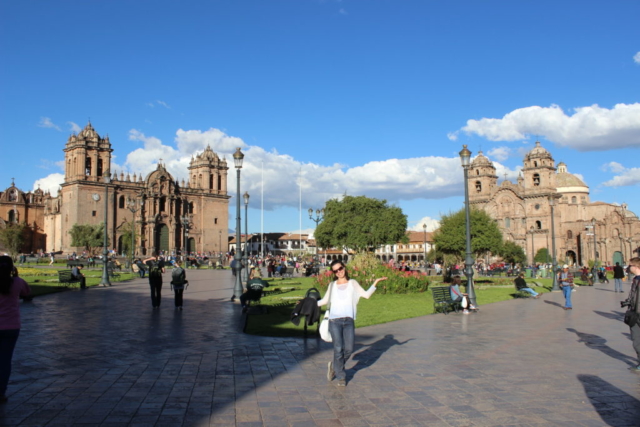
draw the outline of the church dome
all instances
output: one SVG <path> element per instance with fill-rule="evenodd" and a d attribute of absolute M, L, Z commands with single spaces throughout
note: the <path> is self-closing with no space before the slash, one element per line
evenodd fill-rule
<path fill-rule="evenodd" d="M 89 122 L 82 131 L 78 134 L 78 138 L 91 139 L 99 139 L 99 136 L 95 130 L 92 126 L 90 122 Z"/>
<path fill-rule="evenodd" d="M 550 153 L 543 147 L 541 145 L 539 141 L 535 141 L 535 147 L 525 155 L 525 160 L 534 159 L 541 159 L 543 158 L 548 159 L 546 158 L 551 159 L 552 157 Z"/>
<path fill-rule="evenodd" d="M 478 153 L 478 154 L 471 164 L 471 167 L 488 166 L 493 166 L 492 162 L 485 156 L 481 150 Z"/>

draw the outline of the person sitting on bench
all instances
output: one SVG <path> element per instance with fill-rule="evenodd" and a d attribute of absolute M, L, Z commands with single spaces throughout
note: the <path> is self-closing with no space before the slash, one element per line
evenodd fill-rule
<path fill-rule="evenodd" d="M 244 313 L 247 309 L 247 300 L 258 300 L 261 298 L 262 294 L 264 288 L 269 286 L 268 282 L 265 281 L 260 278 L 255 267 L 252 267 L 250 272 L 249 279 L 247 283 L 247 291 L 240 296 L 240 302 Z"/>
<path fill-rule="evenodd" d="M 526 282 L 524 278 L 524 273 L 520 273 L 519 278 L 518 276 L 515 280 L 515 285 L 518 291 L 522 291 L 526 292 L 530 294 L 535 298 L 539 298 L 539 294 L 529 287 Z"/>
<path fill-rule="evenodd" d="M 455 302 L 462 303 L 463 299 L 467 300 L 466 301 L 466 306 L 463 310 L 463 314 L 469 314 L 469 310 L 476 310 L 476 308 L 471 304 L 467 294 L 460 291 L 459 287 L 461 284 L 461 279 L 459 275 L 455 275 L 452 280 L 452 284 L 450 285 L 450 289 L 451 299 Z"/>
<path fill-rule="evenodd" d="M 83 266 L 84 265 L 80 264 L 75 266 L 71 269 L 71 274 L 73 278 L 79 280 L 81 290 L 86 288 L 86 280 L 85 276 L 81 273 L 82 268 L 83 270 Z"/>

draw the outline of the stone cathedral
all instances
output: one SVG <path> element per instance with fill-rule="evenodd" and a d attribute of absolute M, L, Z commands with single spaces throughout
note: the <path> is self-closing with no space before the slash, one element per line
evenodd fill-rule
<path fill-rule="evenodd" d="M 119 174 L 111 170 L 112 147 L 108 137 L 101 137 L 89 123 L 76 135 L 71 135 L 65 146 L 65 177 L 57 197 L 39 191 L 24 193 L 13 185 L 0 195 L 0 200 L 6 199 L 7 203 L 0 203 L 0 214 L 5 221 L 21 221 L 32 218 L 33 222 L 27 221 L 31 236 L 24 251 L 44 251 L 82 252 L 83 248 L 72 246 L 69 231 L 74 224 L 103 224 L 106 210 L 108 236 L 111 247 L 122 253 L 125 246 L 131 246 L 131 222 L 135 224 L 135 252 L 137 256 L 146 256 L 157 252 L 178 253 L 184 250 L 191 252 L 226 252 L 228 237 L 228 225 L 227 162 L 209 148 L 191 158 L 189 168 L 189 180 L 180 182 L 174 179 L 161 162 L 148 176 Z"/>
<path fill-rule="evenodd" d="M 551 215 L 553 202 L 556 255 L 558 264 L 565 263 L 576 266 L 587 265 L 597 257 L 604 264 L 626 263 L 630 258 L 639 254 L 640 238 L 640 222 L 637 216 L 624 205 L 618 205 L 590 200 L 588 186 L 576 176 L 568 172 L 567 164 L 561 162 L 556 164 L 550 153 L 536 141 L 535 147 L 525 155 L 522 171 L 515 184 L 506 179 L 499 185 L 495 167 L 481 151 L 470 166 L 467 184 L 470 198 L 470 206 L 485 210 L 498 224 L 505 238 L 524 247 L 528 262 L 532 262 L 533 258 L 539 249 L 546 248 L 552 252 L 552 232 Z"/>

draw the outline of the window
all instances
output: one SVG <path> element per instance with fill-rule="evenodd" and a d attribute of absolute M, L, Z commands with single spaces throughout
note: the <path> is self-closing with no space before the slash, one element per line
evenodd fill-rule
<path fill-rule="evenodd" d="M 541 221 L 536 221 L 535 223 L 536 229 L 541 230 L 542 228 Z"/>
<path fill-rule="evenodd" d="M 572 239 L 573 237 L 572 232 L 573 231 L 569 230 L 567 232 L 567 237 L 568 239 Z"/>
<path fill-rule="evenodd" d="M 125 208 L 125 198 L 122 194 L 119 199 L 119 208 L 121 209 Z"/>
<path fill-rule="evenodd" d="M 103 163 L 102 159 L 98 159 L 97 166 L 97 176 L 103 176 Z"/>
<path fill-rule="evenodd" d="M 506 228 L 510 228 L 510 218 L 505 218 L 505 226 Z"/>
<path fill-rule="evenodd" d="M 571 203 L 577 203 L 577 198 L 576 196 L 572 196 L 571 201 Z"/>
<path fill-rule="evenodd" d="M 479 169 L 476 169 L 476 175 L 479 175 Z"/>
<path fill-rule="evenodd" d="M 86 157 L 85 162 L 85 175 L 90 176 L 91 174 L 91 159 L 90 157 Z"/>
<path fill-rule="evenodd" d="M 480 181 L 476 181 L 475 183 L 475 187 L 477 192 L 481 192 L 482 190 L 482 185 Z"/>
<path fill-rule="evenodd" d="M 537 167 L 538 165 L 537 161 L 534 161 L 534 167 Z"/>
<path fill-rule="evenodd" d="M 159 201 L 159 210 L 160 212 L 164 212 L 165 211 L 166 199 L 165 197 L 161 197 Z"/>
<path fill-rule="evenodd" d="M 220 191 L 221 191 L 221 181 L 220 176 L 218 176 L 217 183 L 217 190 Z"/>
<path fill-rule="evenodd" d="M 189 205 L 189 214 L 193 214 L 194 209 L 194 205 L 193 202 L 190 202 Z"/>
<path fill-rule="evenodd" d="M 213 176 L 214 175 L 209 175 L 209 189 L 213 189 L 214 188 L 213 181 L 214 183 Z"/>
<path fill-rule="evenodd" d="M 533 175 L 533 185 L 535 186 L 539 186 L 540 184 L 540 175 L 537 173 Z"/>
<path fill-rule="evenodd" d="M 14 210 L 10 210 L 8 214 L 8 218 L 10 223 L 18 222 L 17 221 L 17 216 L 15 211 Z"/>
<path fill-rule="evenodd" d="M 92 212 L 92 217 L 96 217 L 97 213 L 95 210 L 93 211 Z"/>
<path fill-rule="evenodd" d="M 214 224 L 216 224 L 217 226 L 218 222 L 218 218 L 214 218 Z"/>

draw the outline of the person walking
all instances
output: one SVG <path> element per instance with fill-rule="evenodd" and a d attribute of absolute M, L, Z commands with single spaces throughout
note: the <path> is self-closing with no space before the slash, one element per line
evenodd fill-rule
<path fill-rule="evenodd" d="M 144 263 L 149 267 L 149 282 L 151 293 L 152 306 L 154 309 L 159 308 L 161 301 L 162 275 L 165 271 L 165 266 L 164 261 L 156 256 L 154 256 L 144 260 Z"/>
<path fill-rule="evenodd" d="M 635 276 L 632 282 L 630 291 L 627 300 L 621 303 L 622 306 L 627 306 L 627 311 L 625 314 L 625 323 L 627 323 L 630 328 L 630 333 L 633 347 L 637 355 L 638 361 L 638 365 L 629 369 L 640 374 L 640 288 L 640 257 L 635 257 L 630 259 L 628 268 Z"/>
<path fill-rule="evenodd" d="M 346 378 L 345 365 L 353 352 L 355 339 L 355 327 L 354 322 L 356 318 L 357 306 L 360 296 L 368 299 L 374 293 L 379 282 L 388 279 L 384 277 L 376 279 L 368 290 L 364 290 L 356 280 L 350 279 L 346 267 L 342 261 L 334 260 L 331 264 L 331 270 L 336 280 L 330 283 L 324 298 L 318 301 L 319 307 L 329 304 L 329 329 L 334 347 L 333 360 L 328 363 L 327 380 L 332 381 L 335 377 L 338 381 L 338 386 L 346 387 Z"/>
<path fill-rule="evenodd" d="M 174 301 L 176 309 L 183 310 L 183 293 L 186 286 L 188 286 L 188 282 L 186 279 L 186 273 L 185 269 L 181 265 L 181 261 L 177 260 L 175 262 L 175 266 L 172 272 L 172 278 L 171 285 L 174 291 L 175 295 Z"/>
<path fill-rule="evenodd" d="M 622 283 L 622 279 L 624 279 L 625 275 L 623 267 L 622 266 L 621 267 L 619 262 L 616 262 L 616 264 L 613 268 L 614 288 L 614 292 L 624 292 L 623 290 Z"/>
<path fill-rule="evenodd" d="M 574 285 L 573 280 L 573 274 L 569 270 L 569 266 L 566 264 L 564 264 L 561 271 L 558 274 L 558 281 L 559 285 L 563 292 L 565 299 L 565 305 L 563 308 L 566 310 L 572 310 L 571 294 L 573 290 Z"/>
<path fill-rule="evenodd" d="M 11 371 L 13 353 L 19 336 L 21 325 L 19 303 L 19 297 L 28 297 L 30 294 L 30 289 L 27 283 L 22 279 L 18 277 L 11 257 L 7 256 L 0 256 L 0 403 L 4 403 L 8 400 L 6 392 Z"/>

